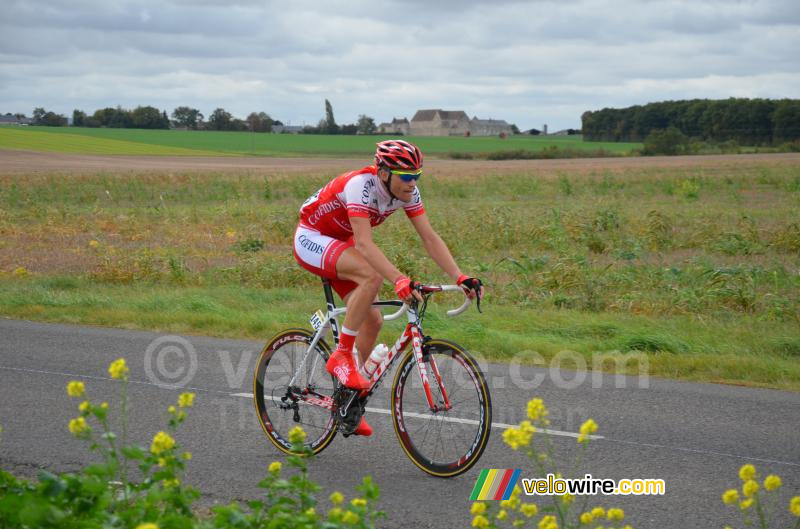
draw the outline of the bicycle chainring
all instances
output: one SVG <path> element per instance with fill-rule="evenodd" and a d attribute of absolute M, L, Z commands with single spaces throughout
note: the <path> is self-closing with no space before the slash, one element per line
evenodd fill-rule
<path fill-rule="evenodd" d="M 339 431 L 346 437 L 352 434 L 358 426 L 365 410 L 362 400 L 357 398 L 357 393 L 346 388 L 339 387 L 334 395 L 335 408 L 339 426 Z"/>

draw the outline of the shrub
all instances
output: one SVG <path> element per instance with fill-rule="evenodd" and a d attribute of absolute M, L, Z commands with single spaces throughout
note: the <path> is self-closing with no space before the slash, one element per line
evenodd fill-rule
<path fill-rule="evenodd" d="M 689 147 L 689 138 L 678 129 L 674 127 L 669 127 L 666 129 L 656 129 L 650 132 L 645 140 L 642 155 L 675 155 L 688 153 Z"/>
<path fill-rule="evenodd" d="M 71 381 L 67 386 L 68 396 L 82 400 L 78 407 L 79 416 L 70 421 L 68 427 L 71 434 L 89 444 L 89 449 L 100 456 L 101 462 L 91 464 L 79 472 L 57 475 L 44 471 L 40 472 L 38 483 L 28 482 L 0 470 L 0 527 L 7 529 L 35 527 L 127 529 L 194 528 L 288 529 L 293 528 L 372 528 L 383 514 L 373 508 L 379 496 L 379 489 L 367 475 L 357 489 L 362 494 L 345 506 L 343 494 L 335 492 L 329 497 L 334 506 L 327 514 L 316 513 L 316 494 L 321 490 L 308 476 L 307 463 L 311 452 L 287 458 L 291 473 L 284 472 L 282 462 L 272 462 L 265 470 L 265 477 L 257 484 L 265 492 L 262 499 L 248 501 L 246 507 L 237 502 L 213 508 L 214 518 L 199 518 L 191 506 L 200 495 L 198 491 L 182 483 L 185 466 L 192 456 L 190 452 L 181 452 L 176 434 L 195 398 L 194 393 L 182 393 L 175 404 L 168 407 L 168 427 L 154 435 L 149 448 L 126 444 L 128 367 L 124 359 L 118 359 L 109 366 L 109 375 L 121 383 L 121 408 L 123 439 L 119 439 L 110 429 L 108 404 L 90 402 L 83 382 Z M 289 432 L 296 451 L 302 451 L 305 433 L 299 426 Z M 131 465 L 136 465 L 141 477 L 135 481 L 129 472 Z"/>

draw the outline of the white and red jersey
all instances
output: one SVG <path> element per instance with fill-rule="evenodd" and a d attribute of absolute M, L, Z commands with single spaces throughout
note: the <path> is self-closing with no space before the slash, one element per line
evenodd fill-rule
<path fill-rule="evenodd" d="M 369 166 L 361 169 L 343 174 L 337 177 L 305 201 L 300 210 L 301 224 L 328 236 L 344 241 L 354 234 L 348 217 L 359 217 L 368 218 L 372 227 L 378 225 L 400 208 L 404 209 L 409 218 L 425 213 L 418 187 L 415 189 L 413 197 L 410 202 L 402 202 L 391 197 L 383 184 L 378 178 L 376 166 Z"/>

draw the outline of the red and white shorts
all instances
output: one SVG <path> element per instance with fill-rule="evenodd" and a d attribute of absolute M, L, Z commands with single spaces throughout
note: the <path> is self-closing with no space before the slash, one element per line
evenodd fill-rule
<path fill-rule="evenodd" d="M 294 238 L 294 257 L 302 267 L 314 274 L 330 280 L 331 285 L 339 296 L 343 298 L 358 286 L 356 282 L 337 278 L 336 269 L 336 264 L 343 251 L 355 245 L 352 237 L 344 241 L 324 235 L 318 231 L 301 224 L 297 228 Z"/>

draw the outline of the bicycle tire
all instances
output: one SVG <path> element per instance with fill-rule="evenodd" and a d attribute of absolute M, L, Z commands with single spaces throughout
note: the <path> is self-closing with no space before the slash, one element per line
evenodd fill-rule
<path fill-rule="evenodd" d="M 404 451 L 414 464 L 427 473 L 437 477 L 447 478 L 459 475 L 467 471 L 478 461 L 487 445 L 491 430 L 491 399 L 484 375 L 473 358 L 461 346 L 446 340 L 432 339 L 423 345 L 423 362 L 430 362 L 430 358 L 434 358 L 452 407 L 448 411 L 431 412 L 417 372 L 416 360 L 412 349 L 407 353 L 397 370 L 392 388 L 391 408 L 395 432 Z M 440 388 L 429 368 L 428 377 L 435 403 L 440 405 L 444 403 Z"/>
<path fill-rule="evenodd" d="M 284 330 L 276 335 L 266 344 L 259 357 L 254 374 L 253 385 L 254 404 L 259 421 L 264 432 L 273 445 L 286 454 L 297 454 L 289 440 L 289 431 L 296 426 L 301 426 L 307 435 L 304 445 L 315 455 L 326 448 L 337 434 L 337 425 L 335 413 L 320 406 L 308 404 L 302 401 L 296 408 L 285 408 L 289 401 L 281 400 L 287 393 L 288 385 L 315 334 L 305 329 L 294 328 Z M 331 351 L 329 347 L 323 340 L 319 340 L 315 348 L 308 357 L 304 368 L 293 385 L 297 392 L 332 398 L 336 384 L 332 376 L 324 368 Z M 295 421 L 295 410 L 301 421 Z"/>

